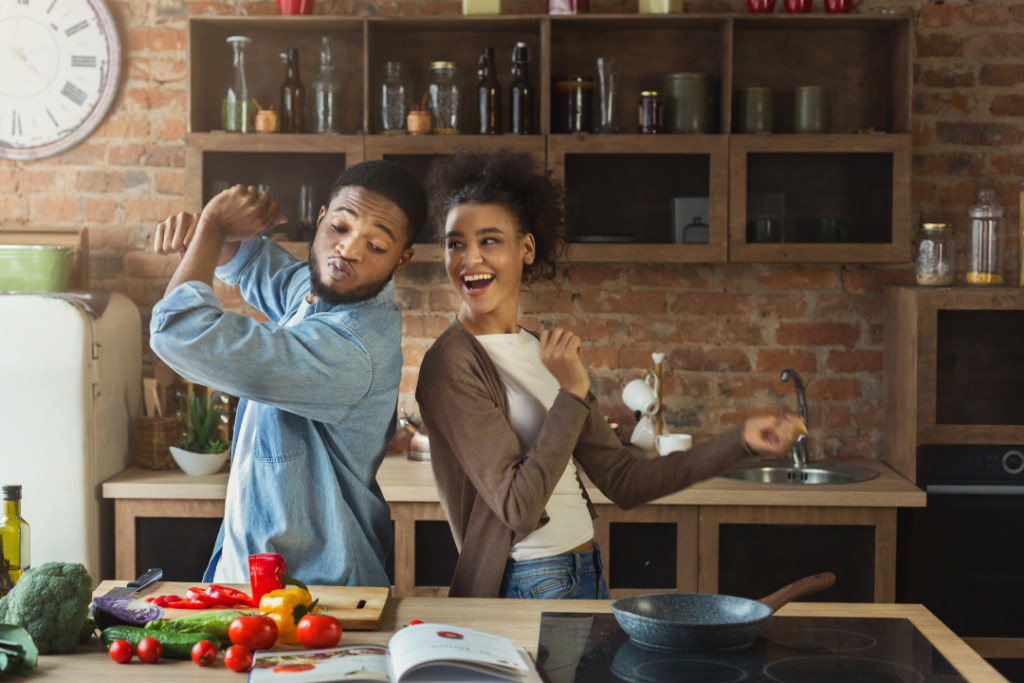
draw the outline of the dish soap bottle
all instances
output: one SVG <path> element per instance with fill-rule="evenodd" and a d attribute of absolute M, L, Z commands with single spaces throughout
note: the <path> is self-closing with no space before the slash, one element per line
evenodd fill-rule
<path fill-rule="evenodd" d="M 4 515 L 0 520 L 0 598 L 10 591 L 22 576 L 30 567 L 30 526 L 21 516 L 22 487 L 18 485 L 3 486 Z"/>
<path fill-rule="evenodd" d="M 340 100 L 341 80 L 333 68 L 331 39 L 325 35 L 322 39 L 322 47 L 320 57 L 320 69 L 313 81 L 314 108 L 313 134 L 340 134 L 341 128 L 338 106 Z"/>
<path fill-rule="evenodd" d="M 286 72 L 286 79 L 281 88 L 280 125 L 281 133 L 306 133 L 305 96 L 305 90 L 300 78 L 298 49 L 290 48 L 286 56 L 287 67 Z"/>
<path fill-rule="evenodd" d="M 526 43 L 520 42 L 515 45 L 513 56 L 513 81 L 510 88 L 511 112 L 511 125 L 510 132 L 514 134 L 531 134 L 535 132 L 534 113 L 535 92 L 528 75 L 529 50 Z"/>

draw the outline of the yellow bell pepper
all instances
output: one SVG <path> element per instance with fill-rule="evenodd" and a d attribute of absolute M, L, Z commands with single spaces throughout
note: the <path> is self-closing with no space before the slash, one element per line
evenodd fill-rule
<path fill-rule="evenodd" d="M 278 642 L 289 644 L 298 644 L 297 625 L 303 616 L 310 613 L 316 613 L 316 606 L 318 601 L 314 601 L 308 591 L 299 587 L 290 587 L 271 591 L 263 595 L 259 604 L 259 609 L 261 613 L 268 616 L 276 623 L 278 630 Z"/>

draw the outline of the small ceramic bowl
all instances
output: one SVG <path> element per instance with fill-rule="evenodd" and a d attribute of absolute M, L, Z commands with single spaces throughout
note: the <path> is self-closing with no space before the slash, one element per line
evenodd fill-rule
<path fill-rule="evenodd" d="M 196 476 L 213 474 L 218 472 L 231 453 L 229 449 L 217 454 L 194 453 L 175 447 L 170 447 L 171 454 L 175 462 L 186 474 Z"/>

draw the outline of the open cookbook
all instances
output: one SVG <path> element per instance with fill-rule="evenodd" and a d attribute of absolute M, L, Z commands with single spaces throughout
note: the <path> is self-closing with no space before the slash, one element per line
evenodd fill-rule
<path fill-rule="evenodd" d="M 374 681 L 390 683 L 541 683 L 533 663 L 525 649 L 514 647 L 509 638 L 449 625 L 425 623 L 404 628 L 393 635 L 387 647 L 376 645 L 354 645 L 316 650 L 294 651 L 263 651 L 255 653 L 249 683 L 272 681 L 292 683 L 326 683 L 336 681 Z"/>

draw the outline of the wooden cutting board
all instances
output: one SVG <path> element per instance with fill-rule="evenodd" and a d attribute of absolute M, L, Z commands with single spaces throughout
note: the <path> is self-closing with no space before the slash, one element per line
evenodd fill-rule
<path fill-rule="evenodd" d="M 319 600 L 319 605 L 326 608 L 328 614 L 338 619 L 343 629 L 362 630 L 377 630 L 380 626 L 381 620 L 389 598 L 389 589 L 373 587 L 308 586 L 314 600 Z M 177 595 L 183 597 L 189 588 L 197 586 L 204 587 L 208 584 L 195 583 L 157 582 L 136 594 L 143 599 L 161 595 Z M 201 610 L 166 609 L 164 619 L 171 619 L 198 613 Z M 224 584 L 230 587 L 250 593 L 251 589 L 249 585 L 241 584 Z M 243 611 L 255 611 L 248 608 L 239 608 Z"/>

